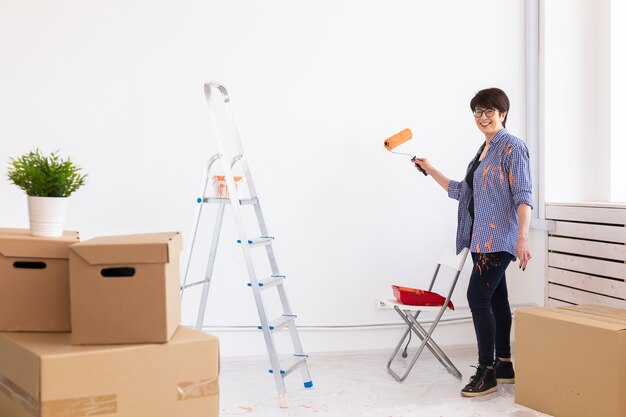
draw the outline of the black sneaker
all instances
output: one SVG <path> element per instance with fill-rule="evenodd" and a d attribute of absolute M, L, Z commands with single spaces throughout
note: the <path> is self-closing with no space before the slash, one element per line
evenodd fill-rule
<path fill-rule="evenodd" d="M 497 382 L 495 374 L 495 369 L 489 369 L 483 365 L 479 365 L 477 368 L 476 374 L 470 378 L 470 382 L 461 390 L 461 395 L 467 397 L 473 397 L 485 395 L 497 391 Z"/>
<path fill-rule="evenodd" d="M 494 366 L 496 377 L 498 383 L 509 384 L 515 384 L 515 374 L 512 362 L 502 361 L 501 362 L 497 357 Z"/>

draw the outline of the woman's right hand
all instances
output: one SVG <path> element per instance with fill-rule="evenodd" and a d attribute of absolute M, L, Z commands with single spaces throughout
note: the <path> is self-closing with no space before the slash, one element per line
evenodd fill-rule
<path fill-rule="evenodd" d="M 416 157 L 411 160 L 418 170 L 419 170 L 418 166 L 419 167 L 427 173 L 425 174 L 431 174 L 431 173 L 434 169 L 427 159 L 425 158 L 418 158 Z"/>
<path fill-rule="evenodd" d="M 430 175 L 447 193 L 450 180 L 443 174 L 434 168 L 426 158 L 420 158 L 415 157 L 411 161 L 419 171 L 420 168 L 425 171 L 427 175 Z"/>

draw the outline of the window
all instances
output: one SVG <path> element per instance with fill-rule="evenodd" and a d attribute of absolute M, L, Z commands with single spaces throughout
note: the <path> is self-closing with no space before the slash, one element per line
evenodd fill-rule
<path fill-rule="evenodd" d="M 611 116 L 611 159 L 610 163 L 611 169 L 611 202 L 626 202 L 626 127 L 625 123 L 626 115 L 626 27 L 623 23 L 626 19 L 626 3 L 622 0 L 611 0 L 611 46 L 610 50 L 611 58 Z"/>

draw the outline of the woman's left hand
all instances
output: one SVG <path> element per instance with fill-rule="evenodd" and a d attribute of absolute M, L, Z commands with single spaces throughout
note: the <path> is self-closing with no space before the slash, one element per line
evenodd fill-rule
<path fill-rule="evenodd" d="M 522 270 L 526 269 L 528 263 L 532 257 L 527 245 L 527 238 L 519 236 L 517 240 L 516 245 L 516 253 L 519 260 L 519 266 Z"/>

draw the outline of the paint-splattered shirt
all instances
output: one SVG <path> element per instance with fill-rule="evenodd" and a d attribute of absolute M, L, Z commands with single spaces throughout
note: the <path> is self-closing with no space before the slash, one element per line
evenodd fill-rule
<path fill-rule="evenodd" d="M 475 216 L 473 231 L 471 229 L 472 221 L 468 209 L 472 191 L 465 181 L 458 182 L 451 179 L 448 188 L 448 196 L 459 201 L 456 246 L 457 253 L 467 246 L 471 252 L 484 253 L 505 251 L 516 257 L 516 244 L 518 232 L 518 217 L 517 206 L 522 203 L 533 207 L 529 154 L 526 145 L 518 138 L 509 134 L 506 129 L 502 129 L 492 138 L 488 151 L 476 170 L 473 179 L 474 212 Z M 483 146 L 468 165 L 468 171 L 479 156 Z"/>

